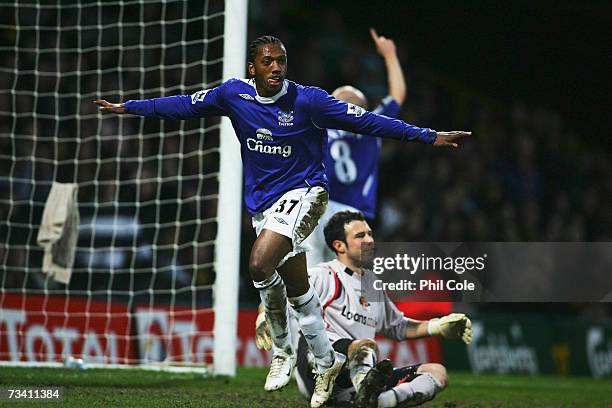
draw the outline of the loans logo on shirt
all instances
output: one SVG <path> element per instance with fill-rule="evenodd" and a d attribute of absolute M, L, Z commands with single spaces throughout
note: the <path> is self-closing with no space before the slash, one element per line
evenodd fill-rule
<path fill-rule="evenodd" d="M 356 117 L 360 117 L 364 114 L 365 110 L 359 106 L 349 103 L 348 102 L 347 114 L 349 115 L 353 115 Z"/>
<path fill-rule="evenodd" d="M 278 120 L 279 126 L 292 126 L 294 125 L 293 120 L 294 119 L 293 115 L 293 111 L 286 112 L 282 111 L 278 111 Z"/>
<path fill-rule="evenodd" d="M 372 327 L 376 327 L 376 322 L 374 318 L 370 316 L 358 313 L 359 312 L 354 312 L 347 308 L 346 304 L 342 309 L 341 316 L 349 320 L 368 326 Z"/>
<path fill-rule="evenodd" d="M 191 97 L 192 104 L 196 104 L 198 102 L 202 102 L 204 99 L 206 95 L 210 90 L 201 90 L 203 91 L 199 91 L 193 94 Z"/>

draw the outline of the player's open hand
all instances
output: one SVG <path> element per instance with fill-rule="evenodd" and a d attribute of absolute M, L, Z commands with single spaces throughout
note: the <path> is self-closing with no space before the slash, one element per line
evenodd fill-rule
<path fill-rule="evenodd" d="M 472 132 L 460 131 L 448 131 L 446 132 L 436 132 L 436 138 L 433 145 L 436 146 L 448 146 L 456 148 L 458 145 L 455 141 L 460 138 L 471 135 Z"/>
<path fill-rule="evenodd" d="M 396 47 L 394 41 L 390 39 L 383 36 L 378 36 L 376 30 L 370 27 L 370 33 L 373 40 L 376 46 L 378 53 L 384 58 L 391 56 L 396 56 Z"/>
<path fill-rule="evenodd" d="M 125 112 L 124 105 L 123 103 L 116 104 L 110 103 L 105 100 L 95 100 L 94 103 L 100 107 L 99 109 L 101 113 L 111 113 L 122 114 Z"/>
<path fill-rule="evenodd" d="M 471 321 L 465 314 L 459 313 L 452 313 L 452 314 L 439 318 L 430 319 L 428 326 L 430 335 L 440 335 L 445 338 L 450 339 L 461 339 L 465 344 L 470 344 L 472 340 L 472 326 Z"/>
<path fill-rule="evenodd" d="M 270 350 L 272 346 L 272 341 L 267 323 L 265 317 L 265 312 L 260 312 L 257 317 L 256 322 L 256 345 L 258 349 Z"/>

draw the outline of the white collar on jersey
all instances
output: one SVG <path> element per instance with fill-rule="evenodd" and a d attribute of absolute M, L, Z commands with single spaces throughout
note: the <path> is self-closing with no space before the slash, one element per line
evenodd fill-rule
<path fill-rule="evenodd" d="M 353 277 L 357 279 L 361 279 L 361 274 L 357 273 L 349 268 L 349 267 L 345 265 L 340 261 L 336 258 L 329 263 L 334 265 L 337 271 L 345 272 L 348 275 Z"/>
<path fill-rule="evenodd" d="M 256 94 L 255 99 L 259 102 L 263 104 L 268 104 L 275 103 L 279 98 L 283 96 L 287 93 L 288 85 L 287 79 L 283 81 L 283 85 L 280 91 L 276 94 L 270 97 L 266 97 L 258 95 L 254 80 L 253 78 L 249 79 L 242 79 L 242 81 L 248 84 L 254 88 Z"/>

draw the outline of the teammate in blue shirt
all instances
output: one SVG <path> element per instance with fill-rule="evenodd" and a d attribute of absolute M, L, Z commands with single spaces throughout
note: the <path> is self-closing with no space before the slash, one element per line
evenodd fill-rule
<path fill-rule="evenodd" d="M 229 116 L 240 143 L 245 177 L 245 200 L 258 236 L 251 251 L 249 266 L 254 285 L 259 289 L 273 341 L 273 357 L 264 388 L 271 392 L 288 384 L 297 359 L 288 328 L 287 306 L 291 304 L 308 345 L 314 356 L 318 372 L 311 407 L 320 407 L 330 398 L 334 381 L 346 361 L 344 356 L 334 352 L 326 335 L 319 298 L 309 284 L 303 242 L 317 224 L 328 202 L 327 181 L 323 163 L 327 140 L 326 128 L 335 128 L 358 133 L 407 141 L 418 141 L 436 146 L 457 146 L 455 140 L 470 133 L 460 131 L 440 132 L 418 127 L 369 112 L 358 106 L 338 100 L 319 88 L 300 85 L 285 79 L 287 71 L 287 53 L 281 41 L 274 36 L 262 36 L 250 43 L 248 66 L 249 80 L 231 79 L 215 88 L 184 96 L 175 96 L 113 104 L 103 100 L 95 101 L 102 112 L 125 113 L 176 120 L 218 115 Z"/>
<path fill-rule="evenodd" d="M 381 139 L 342 130 L 328 129 L 328 146 L 324 162 L 328 179 L 330 199 L 327 208 L 318 225 L 305 242 L 310 248 L 306 254 L 308 267 L 334 259 L 335 255 L 327 246 L 323 232 L 323 227 L 334 213 L 347 210 L 363 213 L 369 220 L 374 220 L 376 213 L 376 198 L 378 183 L 378 170 L 380 158 Z M 378 35 L 374 29 L 370 29 L 370 34 L 378 52 L 384 59 L 387 70 L 389 93 L 373 112 L 393 118 L 398 116 L 406 94 L 406 84 L 393 40 Z M 361 91 L 351 86 L 343 86 L 336 89 L 332 94 L 336 98 L 367 109 L 367 99 Z"/>

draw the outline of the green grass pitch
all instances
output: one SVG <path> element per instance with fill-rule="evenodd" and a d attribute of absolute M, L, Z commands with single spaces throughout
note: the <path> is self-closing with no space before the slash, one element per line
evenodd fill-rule
<path fill-rule="evenodd" d="M 266 393 L 262 387 L 267 370 L 259 368 L 240 368 L 235 378 L 205 378 L 200 374 L 183 374 L 137 370 L 114 370 L 92 369 L 82 371 L 46 368 L 14 368 L 0 367 L 0 386 L 5 389 L 15 386 L 63 386 L 64 398 L 61 402 L 18 402 L 0 401 L 0 406 L 95 407 L 252 407 L 308 407 L 307 402 L 300 395 L 294 383 L 280 392 Z M 454 372 L 450 374 L 450 386 L 424 407 L 462 408 L 551 407 L 612 407 L 612 380 L 596 380 L 585 378 L 538 376 L 480 375 Z"/>

